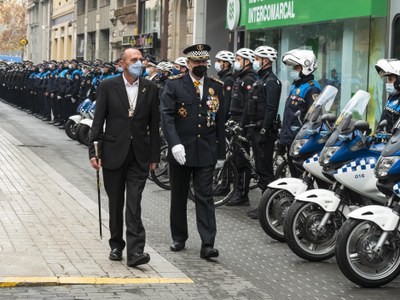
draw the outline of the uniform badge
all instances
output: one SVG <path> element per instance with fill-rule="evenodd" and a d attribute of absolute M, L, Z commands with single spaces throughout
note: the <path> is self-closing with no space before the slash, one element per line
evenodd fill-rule
<path fill-rule="evenodd" d="M 231 86 L 227 86 L 226 89 L 228 91 L 232 90 L 231 89 Z"/>
<path fill-rule="evenodd" d="M 144 93 L 146 91 L 146 87 L 145 87 L 142 89 L 142 93 Z"/>
<path fill-rule="evenodd" d="M 299 95 L 301 91 L 299 87 L 296 91 L 296 95 Z"/>
<path fill-rule="evenodd" d="M 317 94 L 313 94 L 312 97 L 314 101 L 316 101 L 319 95 Z"/>
<path fill-rule="evenodd" d="M 180 107 L 178 111 L 178 116 L 182 118 L 186 118 L 187 116 L 187 111 L 185 107 Z"/>
<path fill-rule="evenodd" d="M 214 94 L 215 93 L 213 88 L 209 88 L 209 93 L 212 97 Z"/>
<path fill-rule="evenodd" d="M 247 85 L 246 88 L 249 92 L 250 91 L 252 87 L 251 85 Z"/>
<path fill-rule="evenodd" d="M 206 119 L 207 119 L 207 127 L 209 127 L 216 124 L 216 113 L 218 112 L 219 108 L 219 100 L 217 96 L 211 96 L 213 95 L 209 96 L 208 95 L 207 105 L 208 107 Z"/>

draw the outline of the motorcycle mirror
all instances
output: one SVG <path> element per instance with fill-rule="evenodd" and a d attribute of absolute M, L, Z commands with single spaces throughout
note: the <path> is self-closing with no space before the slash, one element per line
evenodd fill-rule
<path fill-rule="evenodd" d="M 377 129 L 383 129 L 385 131 L 387 126 L 387 122 L 388 124 L 387 120 L 382 120 L 379 124 Z"/>
<path fill-rule="evenodd" d="M 360 132 L 365 132 L 369 130 L 369 125 L 367 121 L 361 120 L 359 120 L 355 122 L 354 127 L 356 129 L 362 131 Z"/>
<path fill-rule="evenodd" d="M 321 117 L 321 121 L 327 123 L 334 123 L 336 120 L 336 115 L 334 114 L 325 114 Z"/>
<path fill-rule="evenodd" d="M 296 111 L 296 112 L 294 116 L 297 117 L 300 124 L 303 125 L 303 121 L 302 123 L 300 116 L 301 118 L 301 110 L 300 110 Z"/>

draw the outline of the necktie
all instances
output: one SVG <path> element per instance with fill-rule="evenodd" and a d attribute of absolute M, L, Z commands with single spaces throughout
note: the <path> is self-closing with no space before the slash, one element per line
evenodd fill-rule
<path fill-rule="evenodd" d="M 197 92 L 199 99 L 200 97 L 200 88 L 199 88 L 201 83 L 198 81 L 194 81 L 194 85 L 196 89 L 196 94 Z"/>

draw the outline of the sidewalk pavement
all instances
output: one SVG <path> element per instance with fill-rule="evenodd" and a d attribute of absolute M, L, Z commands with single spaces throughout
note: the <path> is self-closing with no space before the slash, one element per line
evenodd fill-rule
<path fill-rule="evenodd" d="M 108 260 L 109 249 L 108 242 L 108 213 L 102 210 L 104 239 L 99 239 L 98 207 L 95 203 L 29 149 L 36 145 L 24 145 L 0 127 L 0 287 L 23 285 L 91 284 L 178 283 L 193 283 L 193 281 L 154 250 L 147 245 L 145 251 L 151 255 L 151 263 L 135 268 L 127 268 L 125 252 L 123 261 L 117 262 Z M 95 171 L 93 171 L 93 183 L 95 186 Z"/>

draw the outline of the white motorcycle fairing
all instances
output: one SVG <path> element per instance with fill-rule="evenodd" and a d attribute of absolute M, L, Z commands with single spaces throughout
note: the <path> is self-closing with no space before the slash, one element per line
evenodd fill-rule
<path fill-rule="evenodd" d="M 318 161 L 319 159 L 319 154 L 315 154 L 315 155 L 308 159 L 304 161 L 303 166 L 305 170 L 315 177 L 316 177 L 330 184 L 334 183 L 326 177 L 324 176 L 322 172 L 323 168 L 319 163 Z"/>
<path fill-rule="evenodd" d="M 295 201 L 298 201 L 309 202 L 317 204 L 323 208 L 326 212 L 335 212 L 339 206 L 341 202 L 340 198 L 332 191 L 324 189 L 315 189 L 304 192 L 296 197 L 295 196 Z"/>
<path fill-rule="evenodd" d="M 268 186 L 268 187 L 276 189 L 280 189 L 285 190 L 292 194 L 294 196 L 304 193 L 307 189 L 308 188 L 307 186 L 301 179 L 297 178 L 282 178 L 271 182 Z"/>
<path fill-rule="evenodd" d="M 363 220 L 367 220 L 373 222 L 379 226 L 382 230 L 387 231 L 394 231 L 399 221 L 400 217 L 393 212 L 391 208 L 386 207 L 377 205 L 368 205 L 370 206 L 365 206 L 355 210 L 351 212 L 348 216 L 348 218 L 358 219 Z"/>
<path fill-rule="evenodd" d="M 81 120 L 80 124 L 89 126 L 91 129 L 93 121 L 94 120 L 87 118 L 82 120 Z"/>
<path fill-rule="evenodd" d="M 79 124 L 82 119 L 82 116 L 80 115 L 73 115 L 68 118 L 73 121 L 77 124 Z"/>

